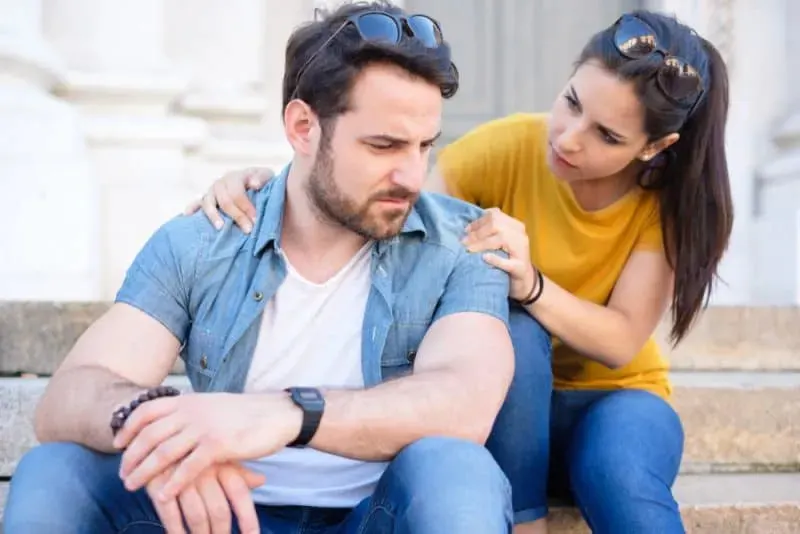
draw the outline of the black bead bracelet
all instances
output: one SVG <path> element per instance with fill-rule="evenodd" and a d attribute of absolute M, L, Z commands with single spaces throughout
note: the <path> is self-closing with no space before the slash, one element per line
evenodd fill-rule
<path fill-rule="evenodd" d="M 119 430 L 123 427 L 127 419 L 137 407 L 146 402 L 159 398 L 180 395 L 180 391 L 172 386 L 159 386 L 149 389 L 141 394 L 127 405 L 119 407 L 113 412 L 110 425 L 113 435 L 117 434 Z"/>

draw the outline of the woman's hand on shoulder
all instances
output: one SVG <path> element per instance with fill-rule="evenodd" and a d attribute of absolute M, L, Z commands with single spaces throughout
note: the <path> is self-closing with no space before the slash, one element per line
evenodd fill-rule
<path fill-rule="evenodd" d="M 524 223 L 507 215 L 497 208 L 491 208 L 486 210 L 483 216 L 466 227 L 466 234 L 462 242 L 470 252 L 485 252 L 484 259 L 487 263 L 504 271 L 510 275 L 510 286 L 509 295 L 512 299 L 521 300 L 527 297 L 536 282 L 536 275 L 530 259 L 530 249 L 529 240 Z M 508 254 L 507 259 L 490 252 L 500 250 Z"/>
<path fill-rule="evenodd" d="M 274 177 L 274 172 L 267 168 L 248 168 L 228 172 L 214 182 L 200 199 L 193 200 L 184 210 L 184 215 L 191 215 L 201 209 L 216 228 L 221 229 L 223 225 L 219 210 L 230 217 L 246 234 L 252 230 L 256 217 L 256 212 L 253 204 L 247 196 L 247 190 L 259 190 Z"/>

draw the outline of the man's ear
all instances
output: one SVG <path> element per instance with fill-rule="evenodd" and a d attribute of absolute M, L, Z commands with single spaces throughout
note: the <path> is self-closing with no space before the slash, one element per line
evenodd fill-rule
<path fill-rule="evenodd" d="M 648 162 L 657 155 L 671 146 L 678 141 L 680 137 L 678 133 L 671 133 L 645 146 L 638 156 L 639 159 L 644 162 Z"/>
<path fill-rule="evenodd" d="M 295 152 L 307 156 L 313 153 L 319 133 L 319 123 L 318 118 L 312 109 L 303 100 L 295 99 L 288 103 L 284 111 L 284 128 L 287 139 L 293 148 Z"/>

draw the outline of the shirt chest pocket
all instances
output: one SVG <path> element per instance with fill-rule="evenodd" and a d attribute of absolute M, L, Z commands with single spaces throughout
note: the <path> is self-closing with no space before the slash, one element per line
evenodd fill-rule
<path fill-rule="evenodd" d="M 195 326 L 190 331 L 188 342 L 183 351 L 183 358 L 186 365 L 187 375 L 196 391 L 203 391 L 207 390 L 211 382 L 216 375 L 222 355 L 221 340 L 208 329 Z"/>
<path fill-rule="evenodd" d="M 412 374 L 418 350 L 424 336 L 428 329 L 427 324 L 396 322 L 390 328 L 384 353 L 381 364 L 382 378 L 387 380 Z"/>

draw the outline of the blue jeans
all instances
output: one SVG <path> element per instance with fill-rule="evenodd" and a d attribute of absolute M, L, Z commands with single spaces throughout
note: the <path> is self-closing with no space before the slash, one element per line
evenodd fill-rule
<path fill-rule="evenodd" d="M 640 534 L 648 533 L 675 534 L 684 532 L 678 506 L 670 490 L 678 474 L 683 450 L 683 430 L 678 415 L 667 402 L 653 394 L 640 390 L 553 391 L 552 382 L 550 336 L 536 320 L 519 307 L 513 306 L 510 318 L 516 361 L 515 377 L 487 445 L 511 483 L 516 524 L 546 517 L 549 497 L 575 503 L 595 534 Z"/>
<path fill-rule="evenodd" d="M 390 534 L 510 533 L 513 525 L 509 482 L 485 448 L 467 441 L 445 438 L 425 438 L 410 445 L 400 452 L 390 464 L 372 496 L 353 509 L 332 509 L 256 506 L 261 533 Z M 127 492 L 118 477 L 120 455 L 104 455 L 75 444 L 55 443 L 37 446 L 25 455 L 13 476 L 4 519 L 6 534 L 159 534 L 165 532 L 145 491 Z"/>

